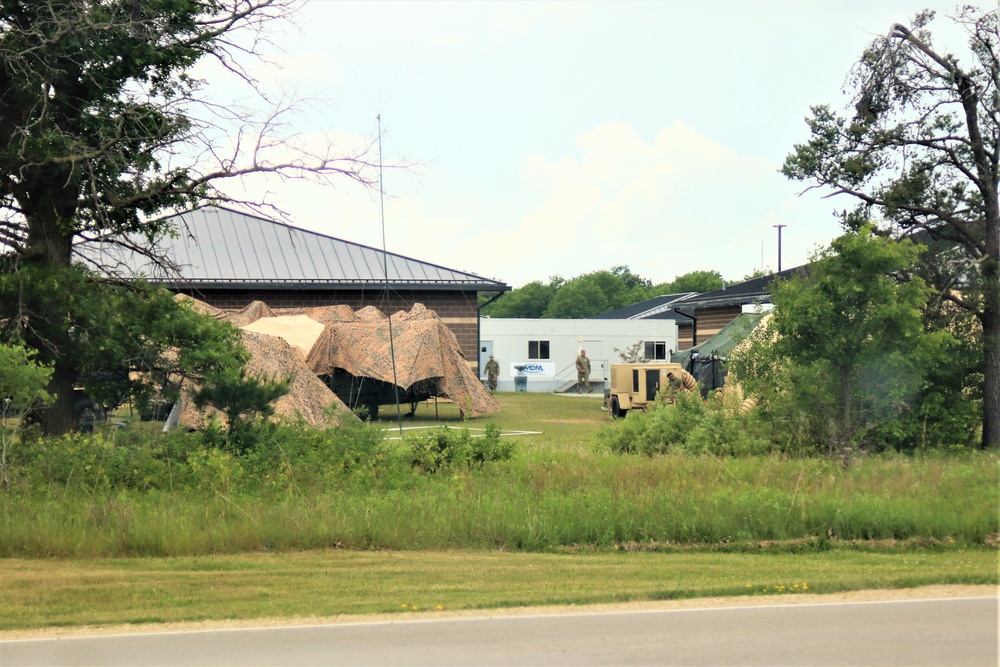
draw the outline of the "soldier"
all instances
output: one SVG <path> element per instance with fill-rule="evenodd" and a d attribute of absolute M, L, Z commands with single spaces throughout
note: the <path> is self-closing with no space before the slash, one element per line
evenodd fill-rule
<path fill-rule="evenodd" d="M 576 359 L 575 363 L 578 375 L 577 384 L 577 394 L 581 393 L 581 389 L 585 386 L 588 393 L 592 393 L 590 381 L 591 364 L 589 358 L 586 357 L 586 350 L 581 350 L 579 355 Z"/>
<path fill-rule="evenodd" d="M 669 381 L 667 392 L 667 399 L 669 403 L 674 403 L 676 399 L 676 394 L 682 387 L 682 379 L 678 377 L 672 372 L 668 372 L 667 377 Z"/>
<path fill-rule="evenodd" d="M 490 391 L 495 391 L 497 386 L 497 380 L 499 372 L 499 366 L 493 355 L 490 355 L 489 361 L 485 364 L 485 371 L 487 376 L 488 386 Z"/>

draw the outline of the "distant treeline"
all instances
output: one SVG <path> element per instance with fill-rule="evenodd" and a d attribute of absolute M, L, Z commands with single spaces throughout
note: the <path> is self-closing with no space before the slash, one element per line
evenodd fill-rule
<path fill-rule="evenodd" d="M 616 266 L 608 270 L 597 271 L 566 280 L 559 276 L 551 276 L 547 283 L 533 281 L 506 294 L 482 309 L 482 314 L 493 317 L 548 318 L 572 319 L 589 317 L 661 295 L 685 292 L 707 292 L 723 287 L 723 278 L 718 271 L 695 271 L 679 276 L 671 282 L 654 284 L 649 280 L 633 273 L 628 266 Z M 488 301 L 490 295 L 481 300 Z"/>

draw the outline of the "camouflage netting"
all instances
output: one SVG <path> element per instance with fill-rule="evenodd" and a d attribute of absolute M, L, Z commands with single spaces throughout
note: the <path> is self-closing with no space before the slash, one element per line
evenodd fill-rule
<path fill-rule="evenodd" d="M 253 358 L 249 369 L 252 373 L 283 377 L 294 370 L 296 378 L 289 394 L 278 402 L 276 413 L 285 416 L 301 415 L 310 424 L 324 425 L 325 408 L 335 401 L 342 408 L 337 414 L 352 414 L 318 377 L 339 368 L 357 376 L 394 383 L 389 335 L 389 318 L 371 305 L 356 311 L 345 305 L 296 309 L 272 309 L 261 302 L 254 302 L 241 310 L 223 311 L 184 296 L 194 307 L 229 321 L 243 329 L 245 345 Z M 496 401 L 483 386 L 467 362 L 454 335 L 433 311 L 418 303 L 409 311 L 399 311 L 392 315 L 392 340 L 396 365 L 395 383 L 405 390 L 420 381 L 433 380 L 442 396 L 453 400 L 468 418 L 491 413 L 501 409 Z M 201 420 L 192 406 L 185 405 L 180 423 L 192 427 Z"/>
<path fill-rule="evenodd" d="M 316 341 L 324 329 L 324 325 L 317 321 L 305 315 L 283 315 L 285 316 L 264 317 L 241 327 L 245 331 L 252 331 L 279 337 L 283 339 L 293 347 L 301 356 L 305 360 Z"/>
<path fill-rule="evenodd" d="M 308 366 L 317 374 L 330 374 L 334 368 L 341 368 L 356 376 L 372 378 L 396 384 L 405 390 L 421 380 L 436 378 L 441 393 L 455 402 L 466 416 L 473 417 L 498 411 L 500 406 L 484 387 L 466 361 L 455 336 L 439 319 L 435 313 L 418 303 L 409 312 L 400 311 L 392 315 L 392 346 L 395 356 L 396 374 L 394 379 L 392 363 L 393 352 L 390 348 L 389 319 L 374 307 L 363 308 L 353 314 L 353 320 L 334 322 L 329 314 L 320 314 L 328 323 L 307 357 Z"/>
<path fill-rule="evenodd" d="M 224 317 L 224 311 L 185 294 L 176 294 L 174 297 L 175 301 L 187 304 L 195 310 L 212 316 L 220 319 Z"/>
<path fill-rule="evenodd" d="M 223 311 L 226 319 L 236 326 L 241 328 L 262 318 L 273 317 L 276 315 L 271 308 L 262 302 L 258 301 L 254 301 L 240 310 L 230 311 Z"/>
<path fill-rule="evenodd" d="M 311 426 L 319 427 L 335 425 L 346 419 L 357 419 L 354 415 L 332 391 L 308 368 L 301 353 L 280 337 L 247 330 L 243 330 L 243 343 L 251 357 L 246 369 L 251 376 L 279 379 L 294 375 L 288 393 L 275 402 L 275 417 L 284 420 L 303 420 Z M 178 425 L 190 428 L 199 428 L 209 416 L 215 417 L 224 425 L 227 421 L 220 411 L 210 408 L 198 409 L 188 397 L 197 387 L 192 383 L 185 383 L 182 387 L 182 397 Z"/>

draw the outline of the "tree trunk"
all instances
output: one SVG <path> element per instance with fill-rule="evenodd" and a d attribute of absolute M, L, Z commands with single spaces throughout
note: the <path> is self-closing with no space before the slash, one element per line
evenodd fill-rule
<path fill-rule="evenodd" d="M 57 364 L 47 389 L 55 398 L 54 404 L 38 412 L 43 433 L 47 435 L 57 435 L 69 432 L 76 427 L 76 418 L 74 402 L 74 392 L 75 374 Z"/>
<path fill-rule="evenodd" d="M 986 311 L 982 318 L 984 341 L 984 372 L 985 380 L 984 393 L 982 448 L 1000 449 L 1000 309 Z M 998 287 L 993 287 L 994 291 L 998 291 Z"/>

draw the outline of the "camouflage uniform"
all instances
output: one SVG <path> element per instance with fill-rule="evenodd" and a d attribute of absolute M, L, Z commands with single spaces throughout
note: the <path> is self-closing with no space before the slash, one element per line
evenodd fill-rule
<path fill-rule="evenodd" d="M 578 375 L 577 384 L 577 393 L 581 393 L 581 388 L 586 387 L 588 393 L 592 393 L 592 389 L 590 383 L 590 376 L 591 368 L 590 359 L 585 356 L 585 351 L 581 351 L 580 355 L 576 359 L 575 363 Z"/>
<path fill-rule="evenodd" d="M 499 372 L 499 365 L 491 354 L 489 361 L 485 364 L 485 371 L 487 376 L 488 386 L 491 391 L 495 391 L 497 386 L 497 380 Z"/>

